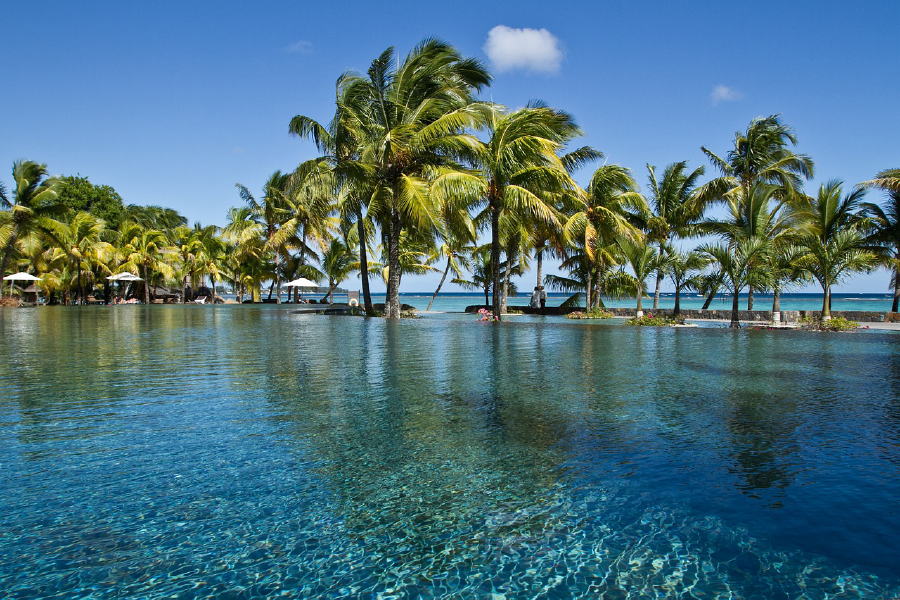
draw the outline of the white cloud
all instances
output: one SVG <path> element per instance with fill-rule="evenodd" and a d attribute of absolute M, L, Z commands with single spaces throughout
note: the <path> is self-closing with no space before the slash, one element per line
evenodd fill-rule
<path fill-rule="evenodd" d="M 289 45 L 284 50 L 289 53 L 304 54 L 308 54 L 312 52 L 312 48 L 313 44 L 309 41 L 301 40 Z"/>
<path fill-rule="evenodd" d="M 719 84 L 714 87 L 710 97 L 713 106 L 715 106 L 722 102 L 738 101 L 744 99 L 744 94 L 740 91 L 722 84 Z"/>
<path fill-rule="evenodd" d="M 500 72 L 518 69 L 534 72 L 553 74 L 559 71 L 563 55 L 559 40 L 546 29 L 533 29 L 527 28 L 515 29 L 502 25 L 498 25 L 489 31 L 487 40 L 483 48 L 495 68 Z"/>

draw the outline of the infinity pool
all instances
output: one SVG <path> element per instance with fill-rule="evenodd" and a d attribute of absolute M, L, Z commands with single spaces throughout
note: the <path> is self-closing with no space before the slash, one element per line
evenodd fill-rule
<path fill-rule="evenodd" d="M 400 321 L 292 314 L 290 306 L 122 306 L 1 310 L 0 327 L 0 596 L 11 598 L 578 598 L 891 598 L 900 595 L 900 340 L 896 334 L 830 334 L 709 329 L 663 330 L 523 317 L 496 326 L 462 314 Z"/>

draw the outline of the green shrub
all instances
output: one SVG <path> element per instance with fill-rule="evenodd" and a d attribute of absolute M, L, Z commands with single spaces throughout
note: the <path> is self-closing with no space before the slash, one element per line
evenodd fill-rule
<path fill-rule="evenodd" d="M 806 317 L 800 320 L 800 328 L 807 330 L 822 331 L 856 331 L 859 327 L 858 323 L 842 317 L 834 317 L 827 321 L 823 321 L 818 317 Z"/>
<path fill-rule="evenodd" d="M 577 311 L 566 314 L 566 318 L 573 319 L 609 319 L 615 316 L 612 312 L 595 307 L 584 312 L 580 311 Z"/>
<path fill-rule="evenodd" d="M 626 321 L 626 325 L 641 326 L 670 327 L 676 325 L 680 325 L 685 323 L 684 318 L 680 316 L 676 317 L 655 316 L 649 313 L 639 318 L 635 317 Z"/>

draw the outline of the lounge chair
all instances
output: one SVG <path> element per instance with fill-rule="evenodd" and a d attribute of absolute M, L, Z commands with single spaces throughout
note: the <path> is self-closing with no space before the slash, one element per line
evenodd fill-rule
<path fill-rule="evenodd" d="M 207 296 L 199 296 L 191 302 L 199 304 L 205 304 L 207 300 Z"/>

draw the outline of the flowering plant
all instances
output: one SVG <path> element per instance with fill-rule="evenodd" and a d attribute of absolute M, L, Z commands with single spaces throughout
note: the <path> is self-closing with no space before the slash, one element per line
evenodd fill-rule
<path fill-rule="evenodd" d="M 488 310 L 484 308 L 478 309 L 478 313 L 480 316 L 480 321 L 497 321 L 498 319 L 493 315 L 492 311 Z"/>
<path fill-rule="evenodd" d="M 615 316 L 612 312 L 604 310 L 598 307 L 589 309 L 585 312 L 580 311 L 576 311 L 566 314 L 566 318 L 573 319 L 609 319 Z"/>

